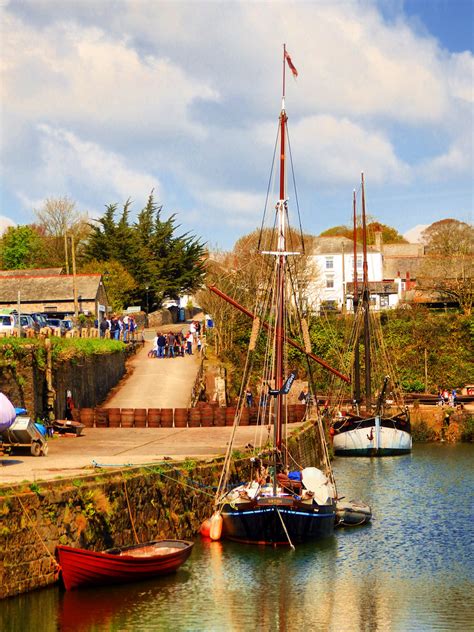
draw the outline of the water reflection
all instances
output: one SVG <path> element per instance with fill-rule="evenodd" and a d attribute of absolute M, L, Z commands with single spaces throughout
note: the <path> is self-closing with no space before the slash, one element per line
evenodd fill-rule
<path fill-rule="evenodd" d="M 141 617 L 153 614 L 157 603 L 165 601 L 187 584 L 190 579 L 190 570 L 180 569 L 176 574 L 133 584 L 126 584 L 109 587 L 94 587 L 77 590 L 67 591 L 59 590 L 59 598 L 57 618 L 57 630 L 61 632 L 85 632 L 91 630 L 121 630 L 129 629 L 127 621 L 139 612 Z"/>
<path fill-rule="evenodd" d="M 348 498 L 362 499 L 374 507 L 374 521 L 370 527 L 341 530 L 333 537 L 319 543 L 300 546 L 295 551 L 222 542 L 198 541 L 188 562 L 174 575 L 138 584 L 65 593 L 56 588 L 36 592 L 0 603 L 0 630 L 48 632 L 52 630 L 86 632 L 163 630 L 184 631 L 322 630 L 332 632 L 359 630 L 383 632 L 473 629 L 471 621 L 473 572 L 472 539 L 473 446 L 417 446 L 413 454 L 391 459 L 336 459 L 335 466 L 339 489 Z"/>

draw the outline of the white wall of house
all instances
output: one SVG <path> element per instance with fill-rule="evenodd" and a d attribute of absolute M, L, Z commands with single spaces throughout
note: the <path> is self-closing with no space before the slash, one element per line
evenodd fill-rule
<path fill-rule="evenodd" d="M 329 254 L 321 253 L 308 257 L 313 273 L 308 289 L 308 302 L 314 310 L 319 311 L 320 307 L 332 303 L 339 311 L 343 305 L 346 292 L 346 284 L 354 282 L 354 254 Z M 373 251 L 368 253 L 367 257 L 369 282 L 383 280 L 383 262 L 382 253 Z M 380 300 L 381 296 L 375 296 L 375 309 L 393 307 L 398 301 L 397 295 L 389 295 L 388 301 Z M 357 258 L 357 272 L 358 280 L 362 282 L 363 266 L 362 253 Z M 352 301 L 346 299 L 346 309 L 352 309 Z"/>

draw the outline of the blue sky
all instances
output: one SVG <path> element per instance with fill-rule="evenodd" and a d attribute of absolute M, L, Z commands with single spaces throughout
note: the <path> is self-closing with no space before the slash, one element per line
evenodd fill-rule
<path fill-rule="evenodd" d="M 107 204 L 132 198 L 135 213 L 141 209 L 152 187 L 166 214 L 176 213 L 179 224 L 214 247 L 231 248 L 236 239 L 260 225 L 280 108 L 282 42 L 286 43 L 300 76 L 288 82 L 286 106 L 303 229 L 314 234 L 350 221 L 352 189 L 358 187 L 361 171 L 365 172 L 368 213 L 402 232 L 449 216 L 471 223 L 473 216 L 473 44 L 474 0 L 316 0 L 312 2 L 163 2 L 156 0 L 13 0 L 0 0 L 2 71 L 0 223 L 29 223 L 46 198 L 68 196 L 79 209 L 96 218 Z M 295 207 L 294 193 L 290 192 L 290 209 Z"/>

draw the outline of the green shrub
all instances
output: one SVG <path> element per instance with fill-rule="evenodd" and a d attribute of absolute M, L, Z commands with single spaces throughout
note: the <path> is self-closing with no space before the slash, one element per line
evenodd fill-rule
<path fill-rule="evenodd" d="M 474 416 L 472 415 L 464 420 L 462 424 L 461 433 L 460 437 L 462 442 L 474 442 Z"/>
<path fill-rule="evenodd" d="M 419 423 L 412 427 L 412 438 L 414 442 L 428 442 L 436 440 L 436 432 L 431 428 L 428 425 L 423 419 Z"/>

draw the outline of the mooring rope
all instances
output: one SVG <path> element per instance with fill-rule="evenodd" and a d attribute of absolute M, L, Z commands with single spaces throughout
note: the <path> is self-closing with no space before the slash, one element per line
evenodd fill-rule
<path fill-rule="evenodd" d="M 50 557 L 53 561 L 55 565 L 57 570 L 61 569 L 61 567 L 54 556 L 48 548 L 46 544 L 37 529 L 33 521 L 23 503 L 18 495 L 13 496 L 17 499 L 21 507 L 27 518 L 30 522 L 39 540 L 47 552 Z M 13 486 L 11 489 L 14 491 Z"/>
<path fill-rule="evenodd" d="M 195 487 L 184 482 L 174 478 L 162 472 L 156 472 L 156 473 L 185 487 L 188 487 L 193 490 L 199 492 L 208 496 L 214 499 L 215 495 L 207 492 L 202 489 Z M 153 471 L 152 468 L 146 468 L 148 469 L 152 471 Z"/>
<path fill-rule="evenodd" d="M 189 482 L 184 482 L 178 479 L 174 478 L 163 472 L 155 470 L 156 464 L 152 463 L 148 464 L 140 464 L 141 467 L 153 473 L 155 473 L 181 485 L 202 493 L 213 498 L 215 497 L 215 493 L 212 494 L 208 492 L 204 491 L 204 489 L 209 489 L 215 492 L 217 489 L 217 485 L 205 485 L 189 478 L 186 480 Z M 136 465 L 130 464 L 99 464 L 94 461 L 94 466 L 98 468 L 107 467 L 137 467 Z M 227 485 L 227 489 L 231 489 L 239 485 L 244 484 L 244 482 L 240 482 L 236 484 Z M 175 465 L 171 466 L 175 468 Z M 190 481 L 193 484 L 189 484 Z"/>
<path fill-rule="evenodd" d="M 292 542 L 289 535 L 285 524 L 278 508 L 279 507 L 275 507 L 275 508 L 280 519 L 285 533 L 288 540 L 290 546 L 292 550 L 295 550 L 295 547 Z"/>

